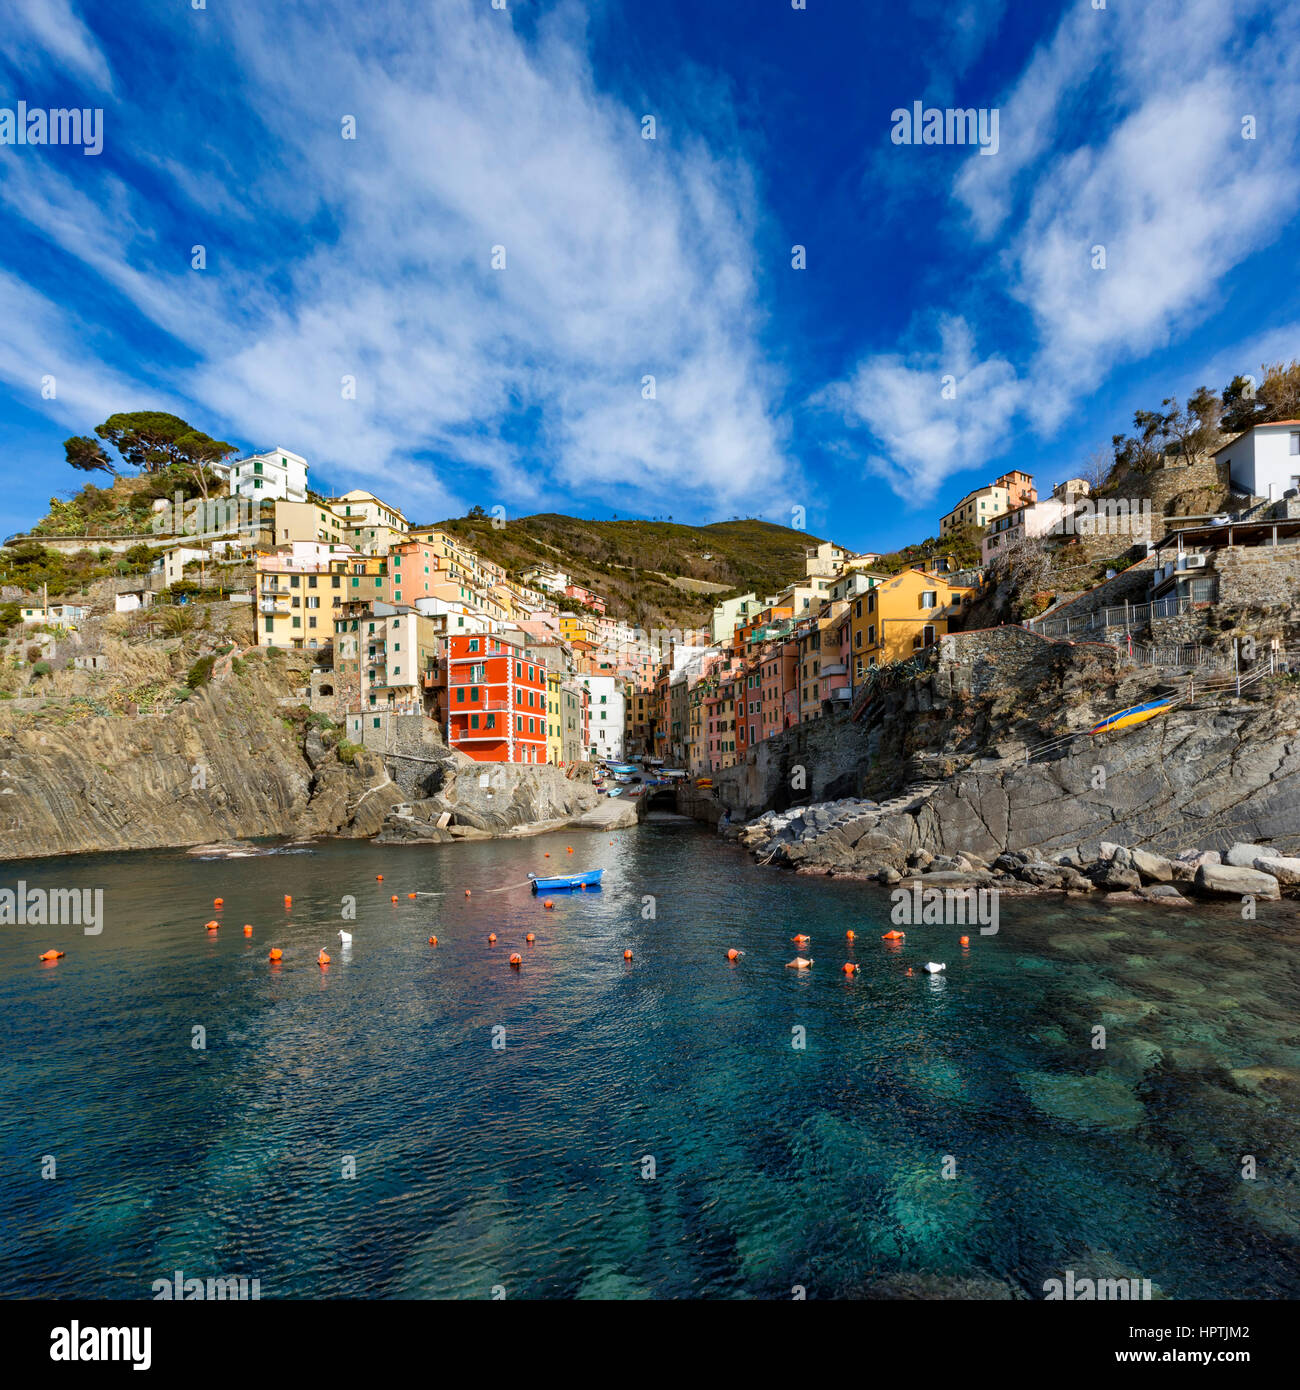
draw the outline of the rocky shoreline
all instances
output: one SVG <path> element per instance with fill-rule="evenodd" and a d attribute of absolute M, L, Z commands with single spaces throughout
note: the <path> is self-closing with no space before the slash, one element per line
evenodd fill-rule
<path fill-rule="evenodd" d="M 1285 856 L 1270 845 L 1236 842 L 1225 852 L 1188 848 L 1171 857 L 1102 840 L 1095 855 L 1071 848 L 1048 857 L 1035 850 L 1001 852 L 990 859 L 969 851 L 938 855 L 916 840 L 916 821 L 911 814 L 924 792 L 881 803 L 868 799 L 847 798 L 779 812 L 770 811 L 740 826 L 722 826 L 719 833 L 748 849 L 761 864 L 800 872 L 878 882 L 885 886 L 917 883 L 944 889 L 993 889 L 1013 893 L 1108 894 L 1112 899 L 1176 904 L 1192 898 L 1207 900 L 1275 899 L 1300 895 L 1300 857 Z"/>

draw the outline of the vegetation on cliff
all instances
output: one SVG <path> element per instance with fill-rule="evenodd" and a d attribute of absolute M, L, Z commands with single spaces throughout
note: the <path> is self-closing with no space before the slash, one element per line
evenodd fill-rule
<path fill-rule="evenodd" d="M 535 565 L 564 570 L 577 582 L 606 596 L 613 614 L 643 628 L 696 626 L 706 623 L 714 605 L 721 597 L 752 591 L 764 598 L 804 575 L 804 551 L 820 539 L 806 532 L 755 519 L 738 519 L 701 526 L 649 520 L 592 520 L 547 513 L 510 520 L 498 528 L 486 514 L 445 521 L 442 527 L 515 576 Z"/>

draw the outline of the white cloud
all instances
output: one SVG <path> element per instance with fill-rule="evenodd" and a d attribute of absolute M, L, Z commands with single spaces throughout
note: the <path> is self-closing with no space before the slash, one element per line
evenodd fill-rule
<path fill-rule="evenodd" d="M 1059 431 L 1081 400 L 1117 368 L 1187 336 L 1218 306 L 1227 275 L 1274 240 L 1300 203 L 1296 104 L 1300 13 L 1266 0 L 1159 0 L 1121 13 L 1074 7 L 1001 103 L 1001 150 L 995 158 L 970 157 L 953 188 L 979 238 L 995 238 L 1001 285 L 983 280 L 985 322 L 1016 325 L 1018 304 L 1029 316 L 1014 366 L 968 335 L 964 360 L 981 388 L 957 431 L 928 419 L 929 372 L 953 350 L 947 338 L 921 371 L 891 354 L 864 356 L 829 395 L 843 402 L 846 427 L 865 425 L 888 454 L 867 464 L 891 479 L 901 495 L 929 494 L 948 473 L 983 464 L 1011 446 L 1013 428 Z M 1257 139 L 1242 139 L 1245 116 L 1256 121 Z M 1094 269 L 1094 247 L 1104 248 L 1105 269 Z"/>
<path fill-rule="evenodd" d="M 846 380 L 834 383 L 818 396 L 816 405 L 839 413 L 850 429 L 866 429 L 887 453 L 867 453 L 866 467 L 886 479 L 898 494 L 918 503 L 930 499 L 946 477 L 998 452 L 1017 411 L 1023 406 L 1024 387 L 1011 364 L 1001 357 L 978 358 L 970 326 L 961 318 L 946 318 L 938 324 L 939 350 L 929 353 L 875 355 L 862 360 Z"/>
<path fill-rule="evenodd" d="M 6 54 L 13 65 L 25 68 L 50 66 L 63 69 L 103 91 L 112 90 L 112 80 L 108 63 L 90 32 L 75 13 L 69 0 L 8 0 L 0 17 L 0 32 L 3 36 Z M 61 105 L 86 104 L 69 99 Z"/>
<path fill-rule="evenodd" d="M 541 20 L 534 44 L 518 37 L 509 16 L 466 0 L 444 0 L 424 12 L 398 5 L 337 8 L 331 21 L 258 6 L 211 12 L 206 40 L 237 51 L 246 83 L 227 100 L 246 103 L 269 133 L 265 150 L 248 150 L 241 202 L 267 237 L 266 267 L 278 266 L 276 231 L 323 226 L 310 253 L 286 260 L 283 283 L 266 284 L 263 265 L 228 257 L 217 271 L 190 272 L 177 248 L 149 244 L 153 231 L 145 199 L 129 195 L 115 218 L 97 217 L 92 199 L 47 169 L 25 171 L 7 187 L 8 204 L 98 274 L 139 312 L 191 349 L 196 365 L 169 383 L 238 436 L 298 448 L 334 476 L 345 470 L 407 486 L 423 472 L 429 507 L 480 500 L 464 469 L 483 469 L 507 506 L 575 493 L 658 507 L 675 494 L 680 507 L 729 505 L 772 489 L 790 476 L 773 405 L 780 385 L 762 357 L 754 262 L 760 212 L 744 160 L 661 128 L 658 141 L 641 140 L 640 115 L 597 90 L 586 54 L 582 12 L 571 5 Z M 216 158 L 174 186 L 201 210 L 220 209 L 231 196 Z M 357 140 L 340 138 L 343 115 L 356 116 Z M 641 381 L 656 376 L 658 400 L 642 401 Z M 356 400 L 343 399 L 342 377 L 356 377 Z M 490 256 L 504 245 L 507 269 L 493 270 Z M 548 445 L 546 459 L 534 457 L 533 435 Z"/>

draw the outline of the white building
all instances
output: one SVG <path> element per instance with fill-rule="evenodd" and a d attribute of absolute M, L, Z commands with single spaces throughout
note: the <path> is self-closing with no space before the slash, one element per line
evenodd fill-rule
<path fill-rule="evenodd" d="M 619 681 L 613 676 L 584 676 L 577 677 L 578 682 L 588 691 L 588 756 L 594 760 L 604 759 L 619 761 L 623 758 L 625 701 Z"/>
<path fill-rule="evenodd" d="M 215 465 L 212 471 L 226 481 L 232 496 L 246 496 L 256 500 L 284 500 L 302 502 L 307 500 L 307 464 L 305 458 L 280 447 L 227 464 Z"/>
<path fill-rule="evenodd" d="M 329 505 L 338 513 L 344 516 L 352 527 L 385 527 L 395 532 L 406 533 L 408 529 L 407 519 L 400 509 L 384 502 L 367 490 L 353 489 L 339 497 L 329 499 Z"/>
<path fill-rule="evenodd" d="M 1228 463 L 1231 482 L 1235 490 L 1271 500 L 1280 499 L 1288 490 L 1300 488 L 1300 420 L 1287 420 L 1253 426 L 1233 441 L 1217 450 L 1214 456 Z"/>
<path fill-rule="evenodd" d="M 535 567 L 524 572 L 522 579 L 525 584 L 531 584 L 542 590 L 549 591 L 562 592 L 570 585 L 570 577 L 567 573 L 542 567 Z"/>
<path fill-rule="evenodd" d="M 714 606 L 711 621 L 711 638 L 714 643 L 726 643 L 731 640 L 736 626 L 752 611 L 757 611 L 758 605 L 757 595 L 752 591 L 746 594 L 724 600 Z"/>

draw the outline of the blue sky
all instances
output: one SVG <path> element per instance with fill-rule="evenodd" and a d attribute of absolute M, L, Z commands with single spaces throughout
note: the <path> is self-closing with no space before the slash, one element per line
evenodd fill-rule
<path fill-rule="evenodd" d="M 920 0 L 892 5 L 860 0 L 658 0 L 654 3 L 440 0 L 433 4 L 147 0 L 9 0 L 0 16 L 1 105 L 103 107 L 104 151 L 0 145 L 0 425 L 5 443 L 0 535 L 23 529 L 84 479 L 65 465 L 60 442 L 122 409 L 167 409 L 244 448 L 281 444 L 304 454 L 325 488 L 370 487 L 423 521 L 481 506 L 701 521 L 753 514 L 788 523 L 801 506 L 809 529 L 860 549 L 887 549 L 937 532 L 937 517 L 970 488 L 1013 466 L 1050 486 L 1127 425 L 1133 409 L 1299 352 L 1300 6 L 1276 0 Z M 892 142 L 891 112 L 915 103 L 998 111 L 998 151 Z"/>

